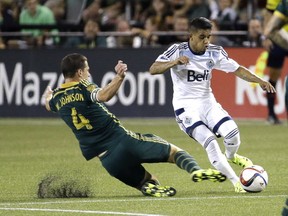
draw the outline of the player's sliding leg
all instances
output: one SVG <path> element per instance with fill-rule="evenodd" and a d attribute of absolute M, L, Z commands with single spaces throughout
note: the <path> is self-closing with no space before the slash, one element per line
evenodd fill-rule
<path fill-rule="evenodd" d="M 140 186 L 136 187 L 139 190 L 146 196 L 159 197 L 167 197 L 174 196 L 176 193 L 176 189 L 170 186 L 161 186 L 160 183 L 155 176 L 152 175 L 148 172 L 145 169 L 141 164 L 140 166 L 145 172 L 144 178 L 140 184 Z"/>
<path fill-rule="evenodd" d="M 210 169 L 201 169 L 198 164 L 193 157 L 186 152 L 172 144 L 171 145 L 171 152 L 168 161 L 176 164 L 180 168 L 186 171 L 191 174 L 191 177 L 194 182 L 199 182 L 205 180 L 209 180 L 215 182 L 222 182 L 226 180 L 226 176 L 220 172 L 216 170 Z M 161 186 L 157 180 L 146 171 L 145 177 L 145 181 L 141 188 L 142 193 L 147 196 L 160 197 L 174 196 L 176 194 L 176 190 L 172 187 L 168 186 Z"/>
<path fill-rule="evenodd" d="M 161 197 L 165 197 L 174 196 L 176 193 L 176 189 L 172 188 L 174 187 L 166 186 L 162 186 L 158 184 L 159 183 L 153 180 L 148 180 L 150 181 L 145 182 L 141 188 L 141 192 L 146 196 Z"/>
<path fill-rule="evenodd" d="M 222 182 L 226 180 L 226 176 L 217 170 L 211 169 L 201 169 L 198 164 L 193 157 L 186 152 L 178 148 L 176 152 L 174 157 L 174 161 L 177 166 L 182 169 L 187 171 L 191 176 L 192 181 L 197 182 L 199 182 L 205 180 L 209 180 L 215 182 Z M 171 148 L 173 152 L 173 148 L 177 148 L 173 145 L 171 145 L 172 146 Z"/>
<path fill-rule="evenodd" d="M 199 169 L 201 170 L 194 171 L 191 175 L 191 177 L 192 181 L 197 182 L 199 182 L 205 180 L 209 180 L 213 182 L 221 182 L 225 181 L 227 177 L 219 171 L 218 170 L 210 169 Z"/>

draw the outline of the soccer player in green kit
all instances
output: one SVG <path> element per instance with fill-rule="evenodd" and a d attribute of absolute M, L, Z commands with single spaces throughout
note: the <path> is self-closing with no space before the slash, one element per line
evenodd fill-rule
<path fill-rule="evenodd" d="M 269 82 L 275 87 L 280 76 L 284 65 L 285 59 L 288 55 L 288 35 L 287 10 L 288 0 L 267 0 L 266 5 L 266 9 L 264 12 L 264 26 L 265 26 L 263 34 L 261 37 L 263 46 L 269 53 L 267 61 L 267 65 L 269 69 Z M 267 93 L 268 120 L 271 124 L 282 124 L 275 113 L 274 108 L 276 101 L 276 93 Z M 287 81 L 286 84 L 286 111 L 288 111 L 287 86 Z"/>
<path fill-rule="evenodd" d="M 274 55 L 275 57 L 274 58 L 275 62 L 279 62 L 282 66 L 278 70 L 277 77 L 279 77 L 281 72 L 281 69 L 285 60 L 286 59 L 283 58 L 288 57 L 288 1 L 286 0 L 271 0 L 267 2 L 272 6 L 276 7 L 264 30 L 264 32 L 262 38 L 264 39 L 263 44 L 266 49 L 276 50 Z M 285 102 L 287 119 L 288 121 L 288 80 L 287 82 L 288 77 L 287 75 L 286 79 L 285 90 Z M 271 36 L 275 35 L 275 31 L 276 32 L 281 36 L 277 38 L 281 38 L 283 39 L 278 41 L 279 46 L 274 46 L 268 41 L 271 41 Z M 278 3 L 277 8 L 275 4 L 277 1 Z M 280 46 L 281 46 L 280 49 L 276 47 Z"/>
<path fill-rule="evenodd" d="M 107 109 L 103 103 L 108 101 L 116 94 L 124 79 L 127 71 L 127 65 L 120 60 L 115 67 L 116 75 L 108 85 L 102 88 L 86 80 L 90 76 L 89 69 L 88 60 L 84 55 L 73 53 L 63 57 L 61 64 L 61 68 L 65 81 L 60 87 L 54 90 L 48 87 L 45 93 L 46 105 L 46 110 L 59 113 L 61 117 L 72 130 L 79 142 L 82 153 L 87 161 L 97 156 L 109 174 L 124 183 L 139 190 L 146 196 L 161 197 L 173 196 L 177 193 L 173 187 L 167 186 L 161 186 L 158 180 L 143 167 L 141 163 L 154 163 L 165 162 L 174 163 L 180 168 L 187 171 L 191 175 L 192 181 L 197 182 L 204 180 L 209 180 L 215 182 L 221 182 L 226 180 L 226 176 L 214 169 L 201 169 L 193 157 L 185 151 L 174 145 L 153 134 L 142 134 L 133 132 L 128 130 L 123 127 L 118 119 L 110 112 Z"/>

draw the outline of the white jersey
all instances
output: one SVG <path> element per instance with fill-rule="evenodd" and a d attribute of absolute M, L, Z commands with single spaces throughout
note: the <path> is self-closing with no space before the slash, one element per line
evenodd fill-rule
<path fill-rule="evenodd" d="M 165 62 L 175 60 L 181 56 L 185 56 L 189 57 L 189 63 L 185 65 L 176 65 L 170 69 L 173 83 L 173 87 L 174 91 L 173 96 L 173 105 L 175 110 L 183 106 L 184 100 L 188 99 L 199 99 L 214 98 L 211 87 L 212 69 L 216 69 L 227 72 L 233 72 L 237 70 L 240 65 L 232 59 L 229 58 L 225 50 L 221 46 L 217 46 L 212 44 L 209 45 L 206 51 L 203 55 L 198 55 L 192 52 L 187 41 L 179 44 L 174 44 L 167 49 L 163 54 L 159 55 L 156 61 L 159 62 Z"/>

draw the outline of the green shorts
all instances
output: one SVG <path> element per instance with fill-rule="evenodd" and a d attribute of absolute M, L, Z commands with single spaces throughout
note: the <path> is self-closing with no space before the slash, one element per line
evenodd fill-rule
<path fill-rule="evenodd" d="M 144 178 L 145 174 L 145 168 L 140 164 L 145 163 L 152 163 L 167 162 L 170 152 L 171 147 L 169 143 L 161 138 L 155 135 L 151 134 L 143 134 L 135 133 L 131 132 L 131 133 L 121 137 L 119 140 L 115 141 L 115 145 L 102 157 L 100 159 L 104 168 L 108 171 L 110 175 L 116 178 L 126 184 L 133 187 L 139 187 Z"/>

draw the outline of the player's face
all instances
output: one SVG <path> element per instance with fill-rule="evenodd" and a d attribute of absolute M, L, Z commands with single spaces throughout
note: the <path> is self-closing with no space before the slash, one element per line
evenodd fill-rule
<path fill-rule="evenodd" d="M 201 54 L 205 53 L 206 50 L 210 42 L 211 30 L 199 30 L 195 32 L 194 32 L 190 35 L 189 42 L 190 48 L 191 48 L 193 52 Z"/>

